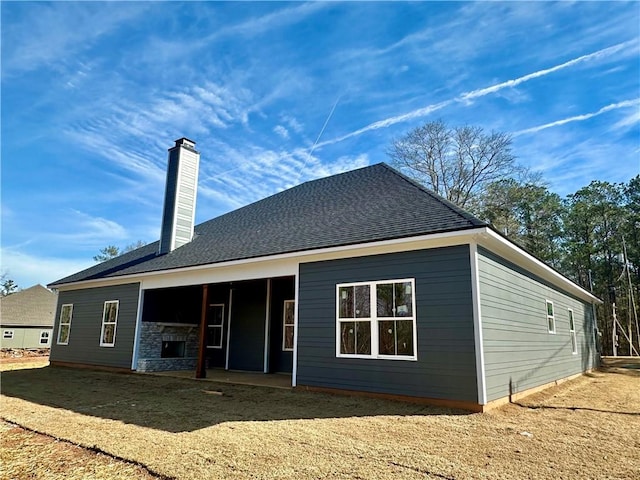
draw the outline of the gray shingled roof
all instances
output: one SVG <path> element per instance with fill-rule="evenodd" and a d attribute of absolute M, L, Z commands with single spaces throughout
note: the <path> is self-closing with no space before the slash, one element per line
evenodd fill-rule
<path fill-rule="evenodd" d="M 57 301 L 57 295 L 39 284 L 4 297 L 0 298 L 0 325 L 5 326 L 39 326 L 48 327 L 53 326 L 55 312 Z"/>
<path fill-rule="evenodd" d="M 479 227 L 487 224 L 426 189 L 385 164 L 381 163 L 375 165 L 304 183 L 196 226 L 194 238 L 191 242 L 165 255 L 157 255 L 158 241 L 55 282 L 51 286 L 80 281 L 171 269 L 337 246 L 370 242 Z"/>

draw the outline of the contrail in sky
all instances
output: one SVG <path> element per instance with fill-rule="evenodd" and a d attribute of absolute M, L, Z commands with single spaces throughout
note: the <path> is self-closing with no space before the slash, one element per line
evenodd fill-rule
<path fill-rule="evenodd" d="M 400 115 L 387 118 L 370 124 L 362 128 L 342 136 L 323 142 L 314 144 L 314 148 L 317 146 L 323 146 L 338 143 L 352 137 L 358 136 L 369 131 L 387 127 L 415 118 L 425 116 L 441 109 L 455 102 L 465 102 L 491 94 L 507 88 L 511 88 L 536 78 L 542 77 L 550 74 L 570 67 L 580 63 L 610 56 L 632 45 L 636 46 L 636 40 L 629 40 L 568 61 L 558 65 L 522 76 L 518 78 L 505 81 L 498 84 L 464 93 L 452 99 L 446 100 L 442 102 L 434 104 Z"/>
<path fill-rule="evenodd" d="M 602 114 L 612 110 L 636 105 L 640 105 L 640 98 L 632 100 L 628 100 L 605 106 L 595 112 L 574 116 L 541 125 L 518 131 L 513 134 L 515 136 L 524 134 L 537 132 L 545 129 L 550 128 L 572 122 L 579 121 L 583 121 Z"/>
<path fill-rule="evenodd" d="M 311 148 L 308 153 L 309 157 L 311 156 L 319 141 L 329 121 L 332 116 L 341 97 L 341 94 L 336 100 L 329 114 L 322 127 L 316 140 Z"/>

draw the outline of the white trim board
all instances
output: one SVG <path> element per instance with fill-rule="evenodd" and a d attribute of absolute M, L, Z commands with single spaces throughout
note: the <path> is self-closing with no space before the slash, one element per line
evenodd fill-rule
<path fill-rule="evenodd" d="M 602 301 L 587 291 L 510 241 L 502 237 L 487 226 L 466 230 L 440 233 L 360 244 L 333 247 L 224 262 L 128 275 L 57 285 L 53 288 L 62 291 L 137 282 L 141 282 L 144 289 L 192 285 L 295 275 L 298 263 L 302 263 L 426 249 L 468 244 L 473 242 L 525 269 L 556 286 L 590 303 L 602 303 Z"/>
<path fill-rule="evenodd" d="M 480 293 L 479 271 L 477 249 L 477 244 L 473 241 L 470 245 L 471 288 L 472 292 L 473 312 L 474 334 L 475 343 L 478 402 L 481 405 L 487 405 L 486 381 L 485 362 L 484 355 L 483 332 Z"/>
<path fill-rule="evenodd" d="M 144 290 L 139 286 L 138 304 L 137 308 L 136 321 L 134 333 L 134 341 L 132 353 L 132 357 L 131 370 L 137 370 L 137 362 L 139 354 L 139 346 L 141 330 L 142 316 L 143 312 L 144 294 Z"/>
<path fill-rule="evenodd" d="M 468 244 L 474 235 L 483 232 L 484 228 L 449 232 L 359 244 L 333 247 L 231 261 L 119 276 L 93 280 L 88 280 L 57 285 L 53 288 L 62 291 L 138 282 L 142 282 L 145 289 L 245 280 L 282 276 L 292 276 L 296 274 L 298 263 L 348 258 L 459 245 Z"/>

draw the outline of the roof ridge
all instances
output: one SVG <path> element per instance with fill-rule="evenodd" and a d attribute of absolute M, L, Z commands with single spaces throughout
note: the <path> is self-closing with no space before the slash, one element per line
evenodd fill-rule
<path fill-rule="evenodd" d="M 375 165 L 381 165 L 399 177 L 430 196 L 457 214 L 469 221 L 476 226 L 486 226 L 490 224 L 483 221 L 447 199 L 436 193 L 430 190 L 415 180 L 392 167 L 385 162 L 381 162 Z"/>

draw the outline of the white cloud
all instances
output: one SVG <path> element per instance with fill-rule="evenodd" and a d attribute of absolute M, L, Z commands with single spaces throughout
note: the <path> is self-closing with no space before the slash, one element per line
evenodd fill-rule
<path fill-rule="evenodd" d="M 368 155 L 344 156 L 328 161 L 310 154 L 308 148 L 297 148 L 291 151 L 268 149 L 255 144 L 233 145 L 220 142 L 215 146 L 224 162 L 215 164 L 201 163 L 201 169 L 199 191 L 207 200 L 220 203 L 231 209 L 243 206 L 266 197 L 291 186 L 297 185 L 306 181 L 327 176 L 368 165 L 369 161 Z"/>
<path fill-rule="evenodd" d="M 286 140 L 289 139 L 289 133 L 287 129 L 281 125 L 276 125 L 278 126 L 274 127 L 273 131 L 282 138 Z"/>
<path fill-rule="evenodd" d="M 291 116 L 286 115 L 282 117 L 282 121 L 286 123 L 289 127 L 297 133 L 302 133 L 304 128 L 304 127 L 296 118 Z"/>
<path fill-rule="evenodd" d="M 64 220 L 60 224 L 64 229 L 64 233 L 53 233 L 47 236 L 52 240 L 65 244 L 68 248 L 72 245 L 80 247 L 91 248 L 101 248 L 107 245 L 120 241 L 127 240 L 129 236 L 125 228 L 114 221 L 97 216 L 92 216 L 86 213 L 76 210 L 71 210 L 68 216 L 64 216 Z"/>
<path fill-rule="evenodd" d="M 617 130 L 627 129 L 639 123 L 640 123 L 640 108 L 636 108 L 627 115 L 613 125 L 613 128 Z"/>
<path fill-rule="evenodd" d="M 637 155 L 629 148 L 629 144 L 621 140 L 617 132 L 603 131 L 596 133 L 592 131 L 568 135 L 560 129 L 548 129 L 538 135 L 517 137 L 514 143 L 519 155 L 519 161 L 525 166 L 542 173 L 544 178 L 548 181 L 552 190 L 562 196 L 572 193 L 587 185 L 593 180 L 606 180 L 612 182 L 626 182 L 638 173 L 640 166 Z M 612 159 L 615 159 L 615 168 L 612 168 Z"/>
<path fill-rule="evenodd" d="M 222 37 L 241 35 L 242 36 L 255 36 L 271 30 L 275 28 L 280 28 L 298 22 L 322 9 L 327 8 L 328 5 L 323 2 L 309 2 L 275 11 L 260 17 L 254 17 L 241 23 L 221 28 L 209 36 L 205 41 L 207 43 Z"/>
<path fill-rule="evenodd" d="M 27 10 L 34 15 L 21 15 L 20 9 L 13 13 L 8 13 L 11 8 L 21 9 L 4 4 L 2 18 L 3 38 L 11 38 L 11 42 L 3 42 L 3 76 L 17 72 L 34 70 L 42 66 L 61 68 L 64 64 L 65 59 L 71 58 L 79 52 L 86 50 L 99 38 L 114 31 L 123 24 L 135 21 L 146 12 L 150 5 L 142 3 L 136 4 L 130 3 L 124 8 L 119 4 L 111 4 L 83 2 L 55 2 L 39 4 L 37 8 Z"/>
<path fill-rule="evenodd" d="M 53 256 L 44 256 L 36 254 L 28 253 L 16 248 L 6 247 L 0 248 L 0 255 L 2 259 L 3 271 L 22 288 L 27 288 L 38 283 L 44 285 L 67 276 L 91 266 L 95 263 L 92 259 L 76 258 L 64 258 Z"/>

